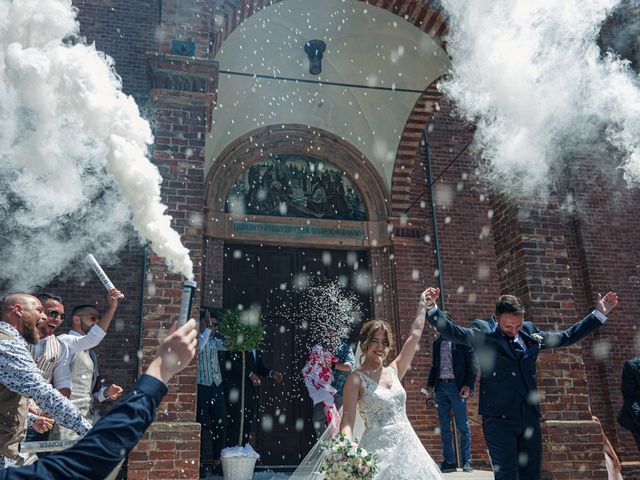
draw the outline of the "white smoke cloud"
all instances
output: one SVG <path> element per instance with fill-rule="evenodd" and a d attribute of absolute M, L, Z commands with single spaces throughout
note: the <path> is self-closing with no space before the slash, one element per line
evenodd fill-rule
<path fill-rule="evenodd" d="M 629 69 L 628 62 L 601 52 L 596 43 L 601 25 L 618 4 L 620 0 L 442 0 L 449 17 L 448 51 L 453 60 L 450 78 L 439 86 L 453 100 L 463 117 L 477 125 L 475 140 L 488 164 L 486 173 L 490 181 L 502 188 L 532 196 L 544 196 L 553 182 L 557 166 L 574 161 L 582 154 L 600 150 L 604 139 L 616 156 L 610 168 L 622 168 L 628 184 L 637 185 L 640 181 L 640 90 L 637 76 Z"/>
<path fill-rule="evenodd" d="M 160 201 L 160 174 L 147 158 L 148 146 L 153 140 L 149 124 L 142 118 L 133 99 L 123 93 L 111 59 L 79 39 L 75 12 L 69 0 L 0 0 L 0 259 L 0 283 L 4 288 L 28 290 L 44 284 L 87 253 L 92 252 L 100 259 L 112 256 L 125 244 L 130 235 L 130 222 L 144 240 L 148 240 L 156 253 L 164 258 L 170 268 L 188 278 L 192 277 L 192 263 Z"/>

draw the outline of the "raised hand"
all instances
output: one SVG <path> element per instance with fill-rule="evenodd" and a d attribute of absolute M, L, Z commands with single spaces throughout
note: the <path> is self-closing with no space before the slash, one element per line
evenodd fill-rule
<path fill-rule="evenodd" d="M 191 319 L 180 328 L 176 328 L 177 324 L 175 322 L 168 335 L 162 342 L 158 348 L 156 356 L 147 369 L 146 374 L 153 376 L 166 383 L 177 373 L 184 369 L 191 361 L 194 358 L 197 346 L 197 338 L 196 321 Z"/>
<path fill-rule="evenodd" d="M 598 310 L 605 315 L 608 315 L 616 306 L 618 302 L 618 297 L 616 293 L 609 291 L 603 298 L 599 293 L 596 305 L 597 310 Z"/>
<path fill-rule="evenodd" d="M 107 297 L 109 306 L 113 308 L 118 306 L 118 301 L 124 298 L 124 294 L 120 293 L 122 292 L 115 288 L 111 288 L 107 293 Z"/>
<path fill-rule="evenodd" d="M 428 287 L 422 292 L 419 304 L 425 308 L 428 309 L 432 308 L 440 293 L 440 289 L 436 287 Z"/>

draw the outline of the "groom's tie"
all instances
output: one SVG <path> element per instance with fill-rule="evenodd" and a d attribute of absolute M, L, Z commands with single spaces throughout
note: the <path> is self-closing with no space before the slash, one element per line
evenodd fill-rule
<path fill-rule="evenodd" d="M 508 336 L 508 342 L 515 356 L 518 360 L 521 359 L 524 353 L 524 350 L 520 343 L 516 341 L 516 337 L 510 338 Z"/>

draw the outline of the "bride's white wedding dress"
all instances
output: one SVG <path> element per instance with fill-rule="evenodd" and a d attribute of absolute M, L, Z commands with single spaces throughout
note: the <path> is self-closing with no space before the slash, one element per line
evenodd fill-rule
<path fill-rule="evenodd" d="M 365 429 L 359 441 L 359 445 L 370 453 L 374 454 L 378 468 L 376 480 L 430 480 L 443 478 L 439 468 L 425 449 L 410 423 L 406 414 L 406 393 L 399 380 L 395 368 L 387 367 L 382 373 L 389 371 L 393 379 L 391 388 L 379 385 L 371 378 L 362 372 L 356 370 L 363 383 L 364 392 L 358 403 L 359 411 L 365 423 Z"/>

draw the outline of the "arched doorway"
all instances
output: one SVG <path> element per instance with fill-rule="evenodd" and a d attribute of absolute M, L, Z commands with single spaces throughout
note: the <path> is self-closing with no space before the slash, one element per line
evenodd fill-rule
<path fill-rule="evenodd" d="M 255 446 L 262 456 L 262 463 L 273 468 L 285 468 L 298 464 L 315 441 L 311 419 L 312 407 L 300 373 L 312 344 L 310 323 L 322 321 L 311 314 L 307 287 L 338 284 L 345 296 L 351 296 L 359 303 L 362 319 L 370 318 L 375 310 L 373 296 L 377 273 L 372 267 L 370 250 L 388 244 L 386 229 L 387 205 L 384 184 L 367 160 L 349 144 L 331 134 L 304 126 L 291 125 L 262 129 L 234 142 L 216 162 L 208 176 L 207 259 L 204 269 L 204 303 L 229 308 L 258 308 L 267 334 L 263 351 L 265 365 L 285 373 L 285 383 L 279 387 L 264 381 L 260 392 L 259 423 L 255 433 Z M 353 325 L 352 334 L 356 333 L 357 325 Z"/>

